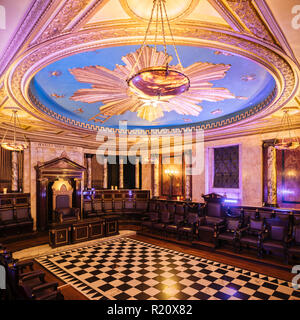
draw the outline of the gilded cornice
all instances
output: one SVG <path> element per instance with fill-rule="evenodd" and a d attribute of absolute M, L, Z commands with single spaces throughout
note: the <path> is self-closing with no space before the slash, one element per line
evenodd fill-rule
<path fill-rule="evenodd" d="M 277 44 L 277 43 L 267 27 L 262 20 L 259 15 L 254 5 L 252 0 L 224 0 L 231 9 L 236 13 L 239 18 L 245 25 L 249 30 L 249 31 L 257 37 L 262 39 L 265 41 L 272 43 Z"/>
<path fill-rule="evenodd" d="M 128 23 L 125 27 L 122 25 L 104 30 L 98 29 L 90 29 L 62 36 L 35 46 L 31 48 L 15 61 L 6 77 L 5 85 L 7 90 L 17 104 L 31 114 L 36 116 L 40 119 L 54 124 L 61 127 L 69 127 L 60 122 L 44 114 L 31 103 L 28 94 L 28 89 L 29 83 L 35 73 L 46 65 L 67 56 L 84 51 L 117 45 L 136 44 L 143 38 L 145 28 L 135 23 Z M 278 109 L 286 102 L 293 97 L 298 86 L 298 75 L 292 69 L 293 63 L 287 59 L 280 51 L 276 52 L 265 46 L 256 39 L 241 37 L 237 34 L 232 34 L 209 30 L 196 26 L 187 25 L 182 24 L 174 24 L 174 34 L 176 34 L 176 43 L 185 45 L 200 46 L 209 46 L 243 55 L 261 64 L 267 68 L 275 78 L 277 83 L 277 92 L 272 102 L 262 111 L 244 119 L 239 124 L 268 114 Z"/>

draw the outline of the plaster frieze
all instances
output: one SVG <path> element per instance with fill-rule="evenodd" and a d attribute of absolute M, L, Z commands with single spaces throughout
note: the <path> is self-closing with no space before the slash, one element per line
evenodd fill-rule
<path fill-rule="evenodd" d="M 229 7 L 236 13 L 239 18 L 245 25 L 249 30 L 252 33 L 257 37 L 271 43 L 276 43 L 274 38 L 260 17 L 257 10 L 256 10 L 252 0 L 225 0 Z"/>
<path fill-rule="evenodd" d="M 52 20 L 48 25 L 41 35 L 40 35 L 36 41 L 38 44 L 48 39 L 56 36 L 61 34 L 70 22 L 84 9 L 95 0 L 65 0 L 62 5 L 60 9 Z"/>

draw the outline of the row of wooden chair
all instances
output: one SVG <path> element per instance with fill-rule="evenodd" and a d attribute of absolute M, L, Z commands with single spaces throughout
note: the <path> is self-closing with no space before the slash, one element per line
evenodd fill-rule
<path fill-rule="evenodd" d="M 242 216 L 234 218 L 227 217 L 222 225 L 218 226 L 214 239 L 215 239 L 215 247 L 219 247 L 225 242 L 232 244 L 235 251 L 239 252 L 244 248 L 255 248 L 258 256 L 263 257 L 267 254 L 272 254 L 281 256 L 285 262 L 289 262 L 293 258 L 300 257 L 300 220 L 298 216 L 291 215 L 285 216 L 284 215 L 271 218 L 268 219 L 260 217 L 253 218 Z"/>
<path fill-rule="evenodd" d="M 226 210 L 218 203 L 207 203 L 199 208 L 194 212 L 188 212 L 181 206 L 176 206 L 165 203 L 157 203 L 154 202 L 150 205 L 148 214 L 143 219 L 141 223 L 141 232 L 146 231 L 163 235 L 163 236 L 174 235 L 179 239 L 186 238 L 191 240 L 212 241 L 216 249 L 226 243 L 232 244 L 234 251 L 241 252 L 243 248 L 255 248 L 259 257 L 263 257 L 267 253 L 279 254 L 287 261 L 300 256 L 300 216 L 290 213 L 259 212 L 259 210 L 249 211 L 241 209 L 233 215 Z"/>
<path fill-rule="evenodd" d="M 107 213 L 122 214 L 129 213 L 133 215 L 143 215 L 148 209 L 148 201 L 146 200 L 126 199 L 128 200 L 109 200 L 105 201 L 100 199 L 90 199 L 88 200 L 84 200 L 83 205 L 84 218 L 90 218 L 103 215 Z"/>
<path fill-rule="evenodd" d="M 186 210 L 186 206 L 182 204 L 178 204 L 176 205 L 171 203 L 157 202 L 154 201 L 149 203 L 149 210 L 146 215 L 142 218 L 141 227 L 141 231 L 147 231 L 160 233 L 160 234 L 165 236 L 169 234 L 174 236 L 179 239 L 186 238 L 192 240 L 195 238 L 197 222 L 199 221 L 198 211 L 191 208 L 191 210 Z"/>
<path fill-rule="evenodd" d="M 0 265 L 4 267 L 6 275 L 6 290 L 4 290 L 5 294 L 2 295 L 1 299 L 4 300 L 64 300 L 64 296 L 58 288 L 58 282 L 47 282 L 45 279 L 45 272 L 41 270 L 33 270 L 33 261 L 20 262 L 12 257 L 12 253 L 7 248 L 0 244 Z"/>

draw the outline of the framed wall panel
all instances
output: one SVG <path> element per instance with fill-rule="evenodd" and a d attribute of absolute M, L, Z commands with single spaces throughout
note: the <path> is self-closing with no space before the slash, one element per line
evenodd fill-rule
<path fill-rule="evenodd" d="M 239 146 L 229 146 L 231 147 L 214 148 L 214 173 L 213 188 L 239 188 Z"/>

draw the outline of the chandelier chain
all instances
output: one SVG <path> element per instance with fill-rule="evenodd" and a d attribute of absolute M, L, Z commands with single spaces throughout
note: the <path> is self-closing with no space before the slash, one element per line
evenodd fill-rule
<path fill-rule="evenodd" d="M 163 42 L 165 57 L 167 54 L 167 49 L 165 37 L 164 22 L 163 18 L 163 14 L 161 2 L 163 1 L 159 0 L 158 0 L 160 13 L 161 19 L 162 28 Z"/>
<path fill-rule="evenodd" d="M 154 0 L 154 5 L 153 5 L 150 18 L 146 31 L 142 45 L 140 49 L 140 51 L 133 67 L 129 75 L 129 79 L 130 79 L 134 72 L 140 58 L 143 51 L 143 49 L 145 45 L 147 37 L 150 27 L 150 26 L 152 22 L 153 16 L 155 5 L 156 2 L 160 0 Z"/>
<path fill-rule="evenodd" d="M 156 52 L 157 47 L 157 43 L 158 27 L 158 23 L 159 19 L 158 14 L 159 16 L 158 7 L 156 4 L 156 21 L 155 34 L 154 47 Z M 155 3 L 154 4 L 155 6 Z"/>
<path fill-rule="evenodd" d="M 171 37 L 172 41 L 176 56 L 178 60 L 178 62 L 182 70 L 183 70 L 183 67 L 180 59 L 179 56 L 176 45 L 175 44 L 174 36 L 173 35 L 170 24 L 168 17 L 166 8 L 165 3 L 165 1 L 161 1 L 163 2 L 163 5 L 165 13 L 166 19 L 168 24 L 169 30 Z"/>
<path fill-rule="evenodd" d="M 9 128 L 7 128 L 1 142 L 1 145 L 3 143 L 5 139 Z M 12 122 L 13 114 L 12 114 L 9 121 L 11 123 Z"/>

